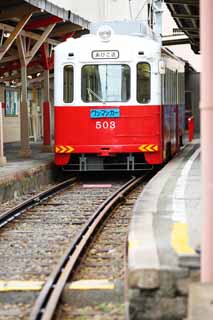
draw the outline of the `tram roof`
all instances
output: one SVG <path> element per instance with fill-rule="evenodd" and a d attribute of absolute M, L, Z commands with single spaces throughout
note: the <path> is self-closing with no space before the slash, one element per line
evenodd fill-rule
<path fill-rule="evenodd" d="M 188 38 L 186 42 L 190 43 L 191 47 L 195 54 L 200 52 L 200 41 L 199 30 L 200 26 L 199 21 L 199 0 L 164 0 L 167 5 L 167 6 L 170 11 L 172 16 L 177 24 L 177 25 L 179 29 L 177 30 L 184 32 Z M 179 44 L 184 43 L 184 39 L 183 42 L 178 42 L 179 40 L 175 41 L 174 39 L 174 44 Z"/>

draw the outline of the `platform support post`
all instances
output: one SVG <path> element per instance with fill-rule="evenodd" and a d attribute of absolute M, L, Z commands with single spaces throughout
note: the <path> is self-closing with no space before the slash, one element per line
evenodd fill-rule
<path fill-rule="evenodd" d="M 6 158 L 5 156 L 4 158 L 4 152 L 3 141 L 4 143 L 3 138 L 3 123 L 2 108 L 2 104 L 0 101 L 0 166 L 1 166 L 5 165 L 7 161 Z"/>
<path fill-rule="evenodd" d="M 21 145 L 20 156 L 26 158 L 30 157 L 32 153 L 29 142 L 29 128 L 28 117 L 29 119 L 28 113 L 27 94 L 27 67 L 22 65 L 21 70 L 21 79 L 22 83 L 21 100 L 20 108 L 21 132 Z"/>
<path fill-rule="evenodd" d="M 202 212 L 203 220 L 202 229 L 201 262 L 201 283 L 209 283 L 213 284 L 213 141 L 212 143 L 213 135 L 213 92 L 212 88 L 213 78 L 213 43 L 212 39 L 213 27 L 213 0 L 206 0 L 204 1 L 200 1 L 201 23 L 201 45 L 202 59 L 201 94 L 201 134 L 202 162 Z"/>
<path fill-rule="evenodd" d="M 45 69 L 44 72 L 44 92 L 43 111 L 43 143 L 42 150 L 48 152 L 52 151 L 51 140 L 51 110 L 49 92 L 49 69 Z"/>

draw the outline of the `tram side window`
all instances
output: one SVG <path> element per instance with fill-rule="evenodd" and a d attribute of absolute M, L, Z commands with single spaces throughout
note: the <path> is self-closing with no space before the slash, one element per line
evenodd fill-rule
<path fill-rule="evenodd" d="M 63 71 L 64 76 L 63 93 L 63 100 L 65 103 L 69 103 L 73 102 L 73 66 L 71 65 L 66 65 L 64 68 L 64 73 Z"/>
<path fill-rule="evenodd" d="M 149 103 L 151 98 L 151 69 L 149 64 L 145 62 L 142 62 L 137 64 L 137 101 L 140 103 Z"/>

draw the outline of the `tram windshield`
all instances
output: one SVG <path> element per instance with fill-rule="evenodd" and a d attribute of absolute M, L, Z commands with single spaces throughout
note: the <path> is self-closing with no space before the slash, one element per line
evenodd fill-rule
<path fill-rule="evenodd" d="M 129 100 L 130 96 L 130 67 L 127 65 L 121 64 L 123 65 L 114 64 L 110 65 L 108 64 L 106 65 L 103 64 L 99 65 L 87 65 L 83 66 L 82 71 L 82 84 L 81 88 L 82 100 L 85 102 L 103 102 L 101 103 L 110 102 L 124 102 Z"/>

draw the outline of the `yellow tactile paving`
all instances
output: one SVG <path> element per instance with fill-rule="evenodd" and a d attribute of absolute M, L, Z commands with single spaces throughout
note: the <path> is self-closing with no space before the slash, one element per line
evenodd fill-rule
<path fill-rule="evenodd" d="M 2 281 L 1 279 L 0 284 L 0 292 L 13 291 L 39 291 L 41 290 L 44 283 L 43 281 Z"/>
<path fill-rule="evenodd" d="M 10 281 L 0 280 L 0 292 L 19 291 L 40 291 L 45 283 L 42 281 Z M 70 284 L 69 287 L 70 290 L 113 290 L 114 288 L 114 284 L 108 280 L 106 279 L 102 279 L 104 280 L 84 280 L 76 281 Z"/>
<path fill-rule="evenodd" d="M 180 254 L 195 254 L 194 248 L 190 247 L 189 242 L 188 225 L 185 223 L 174 223 L 173 226 L 171 240 L 172 242 L 172 246 L 177 253 Z"/>
<path fill-rule="evenodd" d="M 113 290 L 114 288 L 114 284 L 108 280 L 106 279 L 102 279 L 104 280 L 82 280 L 74 282 L 69 286 L 69 289 L 74 290 Z"/>

